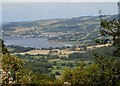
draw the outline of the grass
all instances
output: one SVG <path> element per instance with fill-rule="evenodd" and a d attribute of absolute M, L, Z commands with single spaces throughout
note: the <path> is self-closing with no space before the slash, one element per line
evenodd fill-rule
<path fill-rule="evenodd" d="M 43 54 L 47 55 L 49 52 L 49 50 L 31 50 L 31 51 L 19 53 L 17 54 L 22 54 L 23 55 L 28 54 L 32 55 Z"/>
<path fill-rule="evenodd" d="M 52 62 L 53 63 L 55 61 L 59 61 L 61 59 L 51 59 L 53 60 L 48 60 L 48 62 Z"/>
<path fill-rule="evenodd" d="M 63 74 L 66 68 L 67 69 L 69 67 L 63 66 L 59 66 L 62 68 L 58 69 L 57 70 L 57 66 L 53 66 L 52 73 L 59 72 L 61 74 Z"/>
<path fill-rule="evenodd" d="M 64 43 L 69 44 L 79 44 L 79 41 L 67 41 Z"/>
<path fill-rule="evenodd" d="M 62 75 L 64 73 L 65 69 L 69 68 L 68 67 L 67 65 L 62 66 L 62 63 L 69 63 L 67 62 L 73 63 L 73 68 L 77 67 L 77 64 L 75 62 L 77 61 L 71 60 L 68 61 L 64 60 L 58 60 L 57 62 L 56 60 L 56 65 L 53 65 L 53 69 L 52 67 L 51 71 L 52 69 L 52 73 L 58 72 Z M 78 61 L 78 63 L 80 63 L 84 62 L 85 63 L 89 63 L 91 61 Z M 58 70 L 57 67 L 60 67 Z"/>
<path fill-rule="evenodd" d="M 50 50 L 33 50 L 29 51 L 20 53 L 16 53 L 19 54 L 23 55 L 28 54 L 33 55 L 42 54 L 47 55 L 48 54 Z M 55 54 L 58 55 L 62 57 L 63 56 L 68 57 L 69 54 L 76 52 L 81 52 L 79 51 L 75 51 L 69 50 L 63 49 L 65 50 L 59 50 L 58 53 Z"/>
<path fill-rule="evenodd" d="M 48 68 L 52 71 L 51 72 L 55 74 L 57 72 L 58 72 L 62 75 L 64 73 L 65 69 L 67 69 L 69 64 L 66 63 L 72 63 L 73 64 L 73 68 L 77 67 L 78 64 L 76 64 L 79 63 L 84 62 L 82 61 L 72 60 L 65 60 L 58 58 L 59 59 L 54 59 L 46 60 L 50 63 L 54 65 L 52 65 L 52 68 Z M 22 55 L 27 54 L 35 55 L 40 54 L 48 54 L 49 52 L 49 50 L 31 50 L 31 51 L 20 53 L 18 54 L 24 54 Z M 68 58 L 68 56 L 70 53 L 77 52 L 82 52 L 80 51 L 74 51 L 65 49 L 63 50 L 59 50 L 57 54 L 58 56 Z M 40 58 L 43 56 L 32 56 L 32 57 L 36 58 Z M 47 59 L 50 58 L 46 56 L 45 58 Z M 88 63 L 88 61 L 84 61 L 85 62 L 83 63 Z M 54 64 L 52 63 L 57 62 Z M 76 63 L 76 61 L 78 62 Z"/>

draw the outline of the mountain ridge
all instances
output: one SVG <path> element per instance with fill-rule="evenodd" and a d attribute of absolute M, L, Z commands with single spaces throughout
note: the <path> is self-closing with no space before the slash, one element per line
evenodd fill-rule
<path fill-rule="evenodd" d="M 83 16 L 79 17 L 75 17 L 71 18 L 67 19 L 69 18 L 61 19 L 56 19 L 58 18 L 54 19 L 49 19 L 41 20 L 31 21 L 27 21 L 15 22 L 11 22 L 7 24 L 3 24 L 2 26 L 4 27 L 2 27 L 4 32 L 5 31 L 9 29 L 8 28 L 10 29 L 10 27 L 15 27 L 19 26 L 26 27 L 31 27 L 40 26 L 41 24 L 42 22 L 42 24 L 48 22 L 55 21 L 57 22 L 53 22 L 53 24 L 56 23 L 62 23 L 60 22 L 65 23 L 69 23 L 70 25 L 70 21 L 74 21 L 73 20 L 75 21 L 71 23 L 76 23 L 77 21 L 80 22 L 85 22 L 85 19 L 89 21 L 91 21 L 95 19 L 95 18 L 98 19 L 99 19 L 99 16 Z M 111 17 L 112 19 L 117 18 L 116 16 L 118 15 L 103 15 L 103 18 L 107 17 Z M 89 19 L 86 19 L 87 18 Z"/>

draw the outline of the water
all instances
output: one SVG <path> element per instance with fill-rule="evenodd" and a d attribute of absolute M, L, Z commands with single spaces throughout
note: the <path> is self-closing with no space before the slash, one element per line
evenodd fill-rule
<path fill-rule="evenodd" d="M 39 48 L 43 48 L 56 47 L 62 47 L 67 45 L 71 45 L 72 44 L 68 44 L 61 42 L 50 42 L 46 39 L 48 38 L 27 38 L 13 37 L 3 37 L 4 43 L 6 45 L 17 45 L 27 47 L 32 47 Z"/>

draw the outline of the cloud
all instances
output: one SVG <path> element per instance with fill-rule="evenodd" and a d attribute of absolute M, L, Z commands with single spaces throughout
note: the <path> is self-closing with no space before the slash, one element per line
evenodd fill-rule
<path fill-rule="evenodd" d="M 1 1 L 4 2 L 118 2 L 120 0 L 3 0 L 5 1 Z"/>

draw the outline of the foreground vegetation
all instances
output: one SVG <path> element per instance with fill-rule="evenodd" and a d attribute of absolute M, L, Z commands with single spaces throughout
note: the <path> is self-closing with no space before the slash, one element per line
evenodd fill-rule
<path fill-rule="evenodd" d="M 27 55 L 26 54 L 25 58 L 19 55 L 18 56 L 10 55 L 10 54 L 4 46 L 2 51 L 3 57 L 2 61 L 3 77 L 3 84 L 32 84 L 37 85 L 37 86 L 42 84 L 43 85 L 47 84 L 54 85 L 52 84 L 62 85 L 67 83 L 68 84 L 74 86 L 80 85 L 81 86 L 120 86 L 120 53 L 119 55 L 120 49 L 120 33 L 119 29 L 120 25 L 120 21 L 116 21 L 115 20 L 111 21 L 101 21 L 101 24 L 102 30 L 100 31 L 103 36 L 107 35 L 112 37 L 113 38 L 112 40 L 113 44 L 112 46 L 116 48 L 113 54 L 109 54 L 109 56 L 101 55 L 98 54 L 93 51 L 93 55 L 94 59 L 89 60 L 89 62 L 85 61 L 79 61 L 81 60 L 85 60 L 81 58 L 85 55 L 78 54 L 78 56 L 74 55 L 70 55 L 69 58 L 60 58 L 60 57 L 55 55 L 51 56 L 52 55 L 44 56 L 39 56 L 36 58 L 31 57 L 33 56 Z M 57 70 L 62 69 L 59 67 L 65 67 L 66 65 L 66 68 L 62 75 L 58 71 L 54 72 L 52 71 L 51 73 L 51 69 L 53 69 L 56 67 Z M 61 77 L 60 78 L 56 78 L 55 75 L 61 75 Z M 98 43 L 101 43 L 101 40 L 98 40 Z M 66 63 L 66 64 L 64 63 L 65 61 Z M 103 39 L 102 42 L 104 41 Z M 70 61 L 73 60 L 75 61 Z M 75 67 L 76 65 L 76 69 Z"/>

